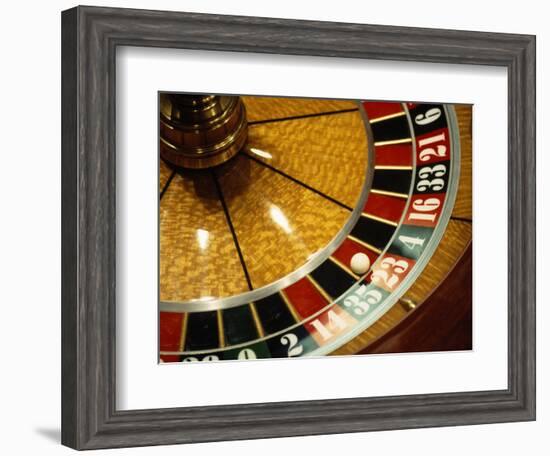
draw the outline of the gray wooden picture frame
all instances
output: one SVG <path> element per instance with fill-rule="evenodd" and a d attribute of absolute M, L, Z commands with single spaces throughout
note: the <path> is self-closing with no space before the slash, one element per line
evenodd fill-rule
<path fill-rule="evenodd" d="M 87 449 L 290 436 L 535 420 L 535 36 L 382 26 L 91 7 L 78 7 L 62 12 L 62 443 L 76 449 Z M 115 407 L 115 152 L 115 57 L 117 45 L 247 52 L 500 66 L 508 69 L 508 254 L 508 388 L 503 390 L 346 399 L 120 411 Z"/>

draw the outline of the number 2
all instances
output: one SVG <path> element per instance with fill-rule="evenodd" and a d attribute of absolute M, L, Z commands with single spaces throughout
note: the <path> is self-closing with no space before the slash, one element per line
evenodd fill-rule
<path fill-rule="evenodd" d="M 301 355 L 303 351 L 303 346 L 298 343 L 298 338 L 294 333 L 289 333 L 281 336 L 280 342 L 284 345 L 288 345 L 288 349 L 287 353 L 289 357 L 292 357 Z"/>

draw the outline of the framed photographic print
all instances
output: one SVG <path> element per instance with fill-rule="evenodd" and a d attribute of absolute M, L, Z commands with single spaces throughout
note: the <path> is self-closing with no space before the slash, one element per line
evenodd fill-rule
<path fill-rule="evenodd" d="M 62 13 L 62 208 L 63 212 L 62 291 L 62 442 L 74 448 L 86 449 L 529 420 L 535 418 L 535 38 L 531 36 L 90 7 L 78 7 Z"/>

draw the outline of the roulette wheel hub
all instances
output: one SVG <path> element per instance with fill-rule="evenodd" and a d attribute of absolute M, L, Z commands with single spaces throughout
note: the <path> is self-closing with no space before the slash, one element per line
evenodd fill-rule
<path fill-rule="evenodd" d="M 244 105 L 239 97 L 227 96 L 205 95 L 161 94 L 160 99 L 160 152 L 163 159 L 172 164 L 183 168 L 200 169 L 214 167 L 227 161 L 239 152 L 246 142 L 247 138 L 247 126 L 246 111 Z"/>

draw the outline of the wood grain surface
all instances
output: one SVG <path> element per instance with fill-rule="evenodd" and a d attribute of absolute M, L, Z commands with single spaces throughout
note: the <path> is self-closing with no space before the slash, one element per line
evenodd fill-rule
<path fill-rule="evenodd" d="M 255 155 L 260 160 L 305 183 L 349 207 L 355 207 L 366 178 L 368 153 L 367 137 L 363 119 L 359 111 L 344 113 L 318 116 L 250 126 L 248 147 L 270 153 L 271 158 Z M 325 100 L 312 100 L 310 110 L 315 113 L 316 101 L 327 101 Z M 278 106 L 282 104 L 283 100 L 279 100 Z"/>
<path fill-rule="evenodd" d="M 433 289 L 431 293 L 423 303 L 412 311 L 407 317 L 389 331 L 377 339 L 362 351 L 362 353 L 391 353 L 469 350 L 473 349 L 472 340 L 472 248 L 470 243 L 447 276 L 438 287 Z"/>
<path fill-rule="evenodd" d="M 239 155 L 235 160 L 221 167 L 218 173 L 220 182 L 249 273 L 254 288 L 261 287 L 287 275 L 306 263 L 309 257 L 326 246 L 342 228 L 350 216 L 351 212 L 259 164 L 255 161 Z"/>
<path fill-rule="evenodd" d="M 160 159 L 159 173 L 160 189 L 163 193 L 160 204 L 160 295 L 162 301 L 184 301 L 209 297 L 222 298 L 248 291 L 247 273 L 253 290 L 282 278 L 304 265 L 313 254 L 325 248 L 346 223 L 362 192 L 367 172 L 368 149 L 365 125 L 356 102 L 332 100 L 253 97 L 248 96 L 243 98 L 249 116 L 265 119 L 264 123 L 250 125 L 248 143 L 245 151 L 211 172 L 181 170 L 170 182 L 172 169 Z M 243 254 L 240 262 L 236 243 Z M 220 184 L 217 191 L 215 179 Z"/>
<path fill-rule="evenodd" d="M 472 131 L 472 105 L 454 105 L 457 117 L 460 136 L 461 158 L 459 186 L 454 207 L 452 214 L 453 217 L 462 218 L 468 220 L 472 220 Z"/>
<path fill-rule="evenodd" d="M 210 172 L 181 172 L 176 175 L 160 201 L 159 225 L 160 239 L 159 271 L 160 299 L 164 301 L 183 301 L 208 297 L 225 297 L 249 291 L 235 244 Z"/>
<path fill-rule="evenodd" d="M 276 119 L 285 119 L 291 117 L 308 116 L 308 115 L 347 110 L 352 110 L 357 109 L 357 104 L 353 101 L 347 101 L 324 99 L 277 97 L 243 96 L 243 100 L 246 107 L 248 121 L 253 123 L 258 122 L 270 121 Z"/>

